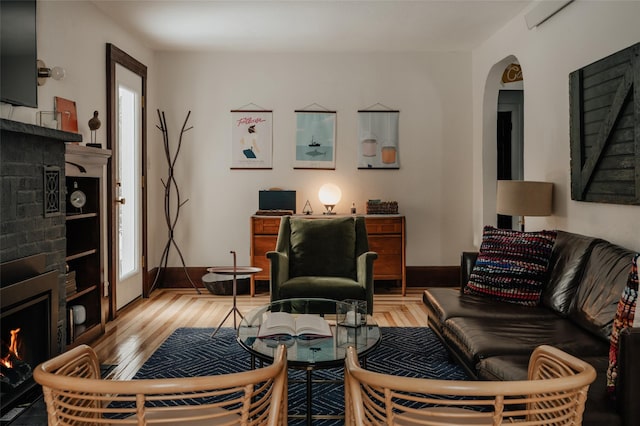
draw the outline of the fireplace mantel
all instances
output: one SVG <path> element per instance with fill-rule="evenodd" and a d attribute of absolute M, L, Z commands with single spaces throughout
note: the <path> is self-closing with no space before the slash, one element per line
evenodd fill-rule
<path fill-rule="evenodd" d="M 53 140 L 57 140 L 63 142 L 81 142 L 83 138 L 81 134 L 62 131 L 16 121 L 4 119 L 0 119 L 0 130 L 29 135 L 38 136 Z"/>

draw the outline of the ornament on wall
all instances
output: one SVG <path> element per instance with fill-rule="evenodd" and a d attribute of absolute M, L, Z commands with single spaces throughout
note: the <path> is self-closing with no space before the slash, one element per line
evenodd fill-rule
<path fill-rule="evenodd" d="M 520 64 L 512 63 L 505 68 L 502 77 L 502 82 L 503 84 L 507 83 L 511 83 L 523 80 L 522 70 Z"/>

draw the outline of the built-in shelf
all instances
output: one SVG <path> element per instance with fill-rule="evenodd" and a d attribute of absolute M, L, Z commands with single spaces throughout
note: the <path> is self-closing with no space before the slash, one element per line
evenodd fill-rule
<path fill-rule="evenodd" d="M 102 285 L 104 266 L 103 260 L 106 249 L 102 231 L 104 208 L 101 179 L 103 179 L 102 166 L 109 153 L 104 150 L 76 145 L 67 145 L 66 162 L 66 191 L 67 197 L 75 191 L 81 191 L 85 194 L 86 202 L 80 208 L 71 204 L 68 197 L 66 201 L 66 233 L 67 249 L 66 262 L 68 270 L 73 273 L 76 288 L 70 287 L 66 300 L 68 320 L 68 339 L 67 344 L 69 348 L 82 343 L 89 343 L 104 332 L 105 320 L 103 305 Z M 87 319 L 81 324 L 74 324 L 72 310 L 73 305 L 83 306 Z"/>
<path fill-rule="evenodd" d="M 97 253 L 97 249 L 89 249 L 91 250 L 87 250 L 71 255 L 66 257 L 66 261 L 71 261 L 77 259 Z"/>
<path fill-rule="evenodd" d="M 74 214 L 69 214 L 65 217 L 67 221 L 75 220 L 91 218 L 97 217 L 97 213 L 93 212 L 94 213 Z"/>
<path fill-rule="evenodd" d="M 76 292 L 71 295 L 67 296 L 67 303 L 69 303 L 79 298 L 96 290 L 98 285 L 94 285 L 83 289 Z"/>

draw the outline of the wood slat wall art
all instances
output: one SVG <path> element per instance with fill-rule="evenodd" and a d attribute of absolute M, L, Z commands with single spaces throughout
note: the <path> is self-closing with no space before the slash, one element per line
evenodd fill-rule
<path fill-rule="evenodd" d="M 640 205 L 640 42 L 569 74 L 570 94 L 571 196 L 573 200 L 606 203 Z"/>

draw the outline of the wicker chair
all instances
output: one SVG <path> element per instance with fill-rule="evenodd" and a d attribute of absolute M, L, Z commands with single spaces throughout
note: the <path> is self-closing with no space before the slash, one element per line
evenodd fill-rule
<path fill-rule="evenodd" d="M 273 364 L 251 371 L 213 376 L 119 381 L 101 379 L 97 356 L 89 346 L 81 345 L 39 365 L 34 372 L 34 378 L 43 388 L 47 408 L 49 425 L 216 425 L 265 425 L 274 426 L 287 424 L 287 363 L 285 346 L 278 348 Z"/>
<path fill-rule="evenodd" d="M 528 380 L 504 382 L 494 381 L 459 381 L 401 377 L 363 370 L 359 365 L 356 350 L 348 348 L 345 364 L 345 412 L 347 425 L 427 425 L 432 426 L 517 424 L 534 426 L 581 425 L 589 385 L 595 380 L 596 374 L 592 366 L 556 348 L 542 345 L 534 350 L 529 363 Z"/>

